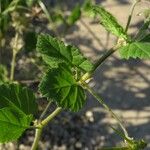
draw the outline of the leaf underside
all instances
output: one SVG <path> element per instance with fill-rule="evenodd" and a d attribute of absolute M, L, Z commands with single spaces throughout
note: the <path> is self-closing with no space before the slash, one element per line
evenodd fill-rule
<path fill-rule="evenodd" d="M 129 44 L 128 44 L 125 46 L 121 47 L 119 51 L 122 58 L 129 59 L 130 57 L 133 58 L 148 59 L 150 58 L 150 43 L 146 42 L 134 42 Z"/>
<path fill-rule="evenodd" d="M 77 111 L 80 109 L 81 109 L 85 102 L 85 95 L 84 91 L 81 86 L 79 86 L 73 77 L 71 70 L 65 65 L 60 65 L 59 68 L 54 68 L 48 71 L 44 77 L 43 78 L 40 84 L 39 89 L 43 95 L 51 99 L 57 103 L 57 105 L 65 109 L 68 109 L 72 111 Z"/>
<path fill-rule="evenodd" d="M 93 64 L 84 57 L 76 47 L 69 45 L 66 46 L 63 42 L 57 39 L 52 37 L 49 35 L 40 35 L 38 38 L 37 47 L 38 51 L 43 55 L 43 60 L 52 68 L 57 68 L 60 63 L 66 63 L 66 64 L 71 66 L 76 67 L 84 71 L 91 71 L 93 68 Z"/>

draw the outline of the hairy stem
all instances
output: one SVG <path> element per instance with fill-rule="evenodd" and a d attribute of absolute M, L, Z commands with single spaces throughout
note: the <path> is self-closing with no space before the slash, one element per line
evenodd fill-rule
<path fill-rule="evenodd" d="M 14 44 L 12 52 L 13 53 L 12 56 L 11 66 L 10 75 L 10 80 L 13 81 L 14 79 L 14 78 L 15 64 L 17 52 L 16 48 L 17 46 L 19 35 L 17 32 L 15 36 Z"/>
<path fill-rule="evenodd" d="M 43 127 L 47 125 L 48 123 L 49 122 L 58 114 L 63 110 L 61 109 L 63 108 L 59 107 L 45 119 L 40 123 Z"/>
<path fill-rule="evenodd" d="M 40 122 L 44 117 L 46 113 L 52 102 L 53 101 L 49 101 L 46 107 L 42 113 L 39 119 Z"/>
<path fill-rule="evenodd" d="M 106 51 L 104 55 L 103 54 L 101 58 L 100 56 L 100 58 L 95 64 L 93 69 L 93 73 L 105 60 L 117 50 L 120 46 L 120 44 L 117 44 L 117 45 L 110 49 L 111 50 Z"/>
<path fill-rule="evenodd" d="M 43 128 L 57 115 L 61 112 L 62 108 L 60 107 L 59 107 L 55 109 L 47 118 L 42 121 L 37 125 L 36 124 L 37 129 L 36 130 L 34 142 L 33 142 L 31 150 L 36 150 L 38 146 L 39 141 L 42 133 Z"/>
<path fill-rule="evenodd" d="M 11 64 L 10 76 L 10 80 L 13 81 L 14 79 L 14 74 L 15 66 L 16 56 L 16 52 L 13 51 L 13 54 Z"/>
<path fill-rule="evenodd" d="M 123 125 L 121 121 L 116 114 L 112 111 L 110 107 L 108 106 L 107 105 L 101 97 L 92 89 L 86 84 L 82 85 L 85 86 L 86 89 L 98 100 L 101 104 L 111 115 L 118 123 L 119 125 L 122 129 L 126 137 L 128 138 L 128 133 Z"/>
<path fill-rule="evenodd" d="M 31 150 L 37 150 L 38 145 L 42 132 L 43 128 L 39 128 L 41 129 L 36 129 L 36 131 L 34 141 L 32 145 Z"/>
<path fill-rule="evenodd" d="M 119 49 L 117 48 L 119 48 L 121 44 L 116 44 L 116 46 L 115 46 L 109 50 L 104 53 L 104 56 L 103 54 L 95 64 L 92 71 L 90 72 L 85 73 L 81 78 L 79 82 L 80 83 L 81 81 L 81 83 L 87 80 L 92 77 L 93 74 L 98 67 L 110 56 L 117 50 Z"/>
<path fill-rule="evenodd" d="M 130 14 L 129 14 L 126 26 L 125 31 L 127 33 L 129 26 L 130 25 L 133 14 L 136 4 L 140 1 L 136 0 L 132 5 L 131 7 Z"/>

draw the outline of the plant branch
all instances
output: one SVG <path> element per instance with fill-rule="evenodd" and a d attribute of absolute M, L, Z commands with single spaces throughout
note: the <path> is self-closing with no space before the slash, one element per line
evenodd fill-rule
<path fill-rule="evenodd" d="M 136 4 L 140 1 L 139 0 L 135 0 L 135 1 L 132 5 L 131 7 L 130 14 L 129 14 L 126 26 L 125 31 L 127 33 L 129 26 L 130 25 L 133 14 Z"/>
<path fill-rule="evenodd" d="M 52 102 L 53 101 L 49 101 L 46 107 L 42 113 L 39 119 L 40 122 L 44 117 L 46 113 Z"/>
<path fill-rule="evenodd" d="M 107 105 L 101 97 L 92 89 L 86 84 L 87 83 L 83 84 L 83 86 L 98 100 L 101 104 L 111 115 L 118 123 L 119 125 L 122 129 L 126 137 L 129 138 L 128 135 L 128 133 L 123 125 L 121 121 L 116 114 L 112 111 L 110 107 L 108 106 Z"/>
<path fill-rule="evenodd" d="M 99 58 L 99 59 L 95 64 L 92 72 L 94 72 L 105 60 L 117 50 L 120 46 L 120 44 L 116 44 L 116 46 L 112 47 L 110 50 L 106 51 L 104 55 L 101 55 L 103 56 Z"/>
<path fill-rule="evenodd" d="M 50 121 L 58 114 L 62 111 L 62 108 L 60 107 L 58 107 L 55 111 L 51 113 L 48 117 L 41 122 L 40 125 L 41 126 L 43 127 L 47 125 L 49 121 Z"/>
<path fill-rule="evenodd" d="M 15 63 L 16 59 L 17 51 L 16 49 L 19 36 L 19 35 L 17 32 L 15 36 L 14 44 L 12 52 L 13 53 L 12 56 L 11 66 L 10 75 L 10 80 L 13 81 L 14 79 Z"/>
<path fill-rule="evenodd" d="M 32 145 L 31 150 L 37 150 L 38 145 L 42 132 L 43 128 L 38 128 L 40 129 L 36 129 L 36 131 L 34 141 Z"/>
<path fill-rule="evenodd" d="M 38 146 L 38 143 L 40 139 L 43 129 L 55 116 L 61 112 L 62 108 L 60 107 L 57 108 L 45 119 L 39 123 L 34 127 L 38 128 L 36 130 L 34 141 L 32 145 L 32 146 L 31 150 L 36 150 Z"/>
<path fill-rule="evenodd" d="M 120 48 L 121 43 L 117 43 L 119 44 L 115 44 L 117 45 L 115 46 L 109 50 L 104 53 L 104 56 L 103 54 L 95 64 L 92 71 L 90 72 L 85 73 L 81 78 L 79 82 L 79 83 L 82 82 L 80 83 L 84 82 L 90 78 L 91 78 L 96 69 L 110 56 L 117 50 L 118 50 L 119 46 Z"/>

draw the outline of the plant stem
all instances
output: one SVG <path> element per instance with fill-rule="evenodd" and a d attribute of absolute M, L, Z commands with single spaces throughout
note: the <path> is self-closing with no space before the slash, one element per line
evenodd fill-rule
<path fill-rule="evenodd" d="M 38 2 L 41 8 L 45 14 L 47 18 L 50 23 L 52 22 L 52 20 L 51 16 L 43 2 L 40 0 Z"/>
<path fill-rule="evenodd" d="M 131 20 L 133 15 L 134 9 L 136 5 L 139 1 L 137 0 L 132 4 L 130 12 L 130 14 L 129 14 L 126 26 L 125 31 L 127 33 Z"/>
<path fill-rule="evenodd" d="M 121 44 L 116 44 L 116 46 L 115 46 L 109 50 L 105 52 L 105 54 L 101 56 L 97 62 L 95 64 L 92 71 L 90 72 L 85 73 L 81 78 L 79 82 L 80 83 L 84 82 L 90 78 L 91 78 L 93 74 L 98 67 L 111 55 L 117 50 L 119 49 L 117 48 L 119 48 Z"/>
<path fill-rule="evenodd" d="M 41 122 L 40 125 L 41 126 L 43 127 L 47 125 L 49 121 L 50 121 L 58 114 L 62 111 L 62 108 L 60 107 L 58 107 L 55 111 L 51 113 L 48 117 Z"/>
<path fill-rule="evenodd" d="M 55 109 L 55 111 L 50 114 L 47 118 L 42 121 L 37 125 L 36 124 L 37 129 L 36 130 L 34 142 L 33 142 L 31 150 L 36 150 L 38 146 L 38 143 L 40 139 L 42 132 L 43 128 L 58 114 L 61 112 L 62 108 L 60 107 L 59 107 Z"/>
<path fill-rule="evenodd" d="M 46 113 L 52 102 L 53 101 L 49 101 L 46 107 L 42 113 L 39 119 L 40 122 L 44 117 Z"/>
<path fill-rule="evenodd" d="M 100 58 L 95 64 L 92 72 L 94 72 L 105 60 L 117 50 L 120 46 L 120 44 L 116 44 L 116 46 L 112 47 L 110 50 L 106 51 L 104 55 L 101 56 L 103 57 L 100 57 Z"/>
<path fill-rule="evenodd" d="M 38 146 L 39 141 L 42 133 L 43 128 L 39 128 L 41 129 L 36 129 L 36 131 L 34 141 L 32 145 L 31 150 L 36 150 Z"/>
<path fill-rule="evenodd" d="M 128 133 L 123 125 L 121 121 L 118 117 L 111 109 L 108 105 L 107 107 L 107 104 L 105 104 L 104 100 L 92 89 L 85 83 L 83 86 L 85 86 L 86 89 L 98 100 L 101 104 L 112 116 L 118 123 L 119 125 L 122 129 L 126 137 L 129 138 L 128 135 Z"/>
<path fill-rule="evenodd" d="M 14 79 L 14 75 L 15 65 L 16 55 L 16 51 L 15 53 L 13 49 L 13 53 L 11 65 L 10 76 L 10 80 L 13 81 Z"/>
<path fill-rule="evenodd" d="M 14 80 L 14 76 L 15 64 L 17 52 L 17 49 L 16 49 L 19 36 L 19 35 L 17 32 L 15 36 L 14 44 L 12 52 L 13 53 L 12 56 L 11 66 L 10 75 L 10 80 L 13 81 Z"/>

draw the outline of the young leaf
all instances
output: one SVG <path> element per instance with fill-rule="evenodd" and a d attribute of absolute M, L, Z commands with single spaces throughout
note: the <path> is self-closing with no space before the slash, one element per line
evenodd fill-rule
<path fill-rule="evenodd" d="M 37 105 L 35 101 L 35 97 L 32 91 L 25 87 L 23 87 L 17 84 L 4 84 L 0 86 L 0 109 L 7 104 L 7 105 L 9 104 L 10 108 L 12 104 L 15 105 L 15 106 L 26 114 L 28 115 L 31 114 L 35 114 L 37 110 Z"/>
<path fill-rule="evenodd" d="M 119 37 L 121 37 L 125 39 L 127 39 L 127 36 L 123 28 L 117 21 L 115 17 L 107 11 L 101 6 L 100 6 L 94 5 L 96 6 L 91 6 L 93 11 L 97 14 L 98 14 L 100 18 L 100 22 L 102 25 L 103 26 L 104 26 L 106 30 Z"/>
<path fill-rule="evenodd" d="M 149 59 L 150 57 L 150 43 L 146 42 L 135 42 L 128 44 L 125 46 L 121 47 L 119 51 L 122 58 L 129 59 L 130 57 L 133 58 L 139 58 L 143 59 L 141 58 Z"/>
<path fill-rule="evenodd" d="M 21 111 L 20 111 L 14 107 L 5 107 L 1 109 L 0 110 L 0 143 L 3 143 L 13 141 L 18 139 L 21 135 L 29 126 L 32 120 L 32 116 L 30 115 L 26 115 Z"/>
<path fill-rule="evenodd" d="M 71 13 L 71 15 L 67 18 L 67 22 L 69 26 L 73 26 L 71 25 L 75 24 L 75 22 L 79 20 L 81 15 L 80 5 L 78 3 L 78 6 L 77 4 Z"/>
<path fill-rule="evenodd" d="M 87 71 L 91 71 L 93 68 L 93 64 L 84 57 L 76 47 L 69 45 L 66 46 L 62 41 L 59 41 L 59 40 L 48 35 L 40 35 L 38 38 L 37 47 L 38 51 L 42 54 L 43 54 L 43 59 L 49 66 L 53 68 L 55 67 L 57 68 L 59 63 L 65 63 L 71 66 L 73 66 L 81 69 L 87 72 Z"/>
<path fill-rule="evenodd" d="M 35 98 L 33 94 L 29 89 L 21 87 L 20 85 L 14 84 L 8 84 L 4 85 L 4 84 L 0 86 L 0 142 L 2 143 L 6 142 L 13 141 L 19 138 L 24 131 L 25 130 L 28 128 L 33 118 L 32 115 L 36 111 L 37 107 L 36 103 L 35 102 Z"/>
<path fill-rule="evenodd" d="M 43 78 L 40 84 L 39 89 L 43 95 L 55 101 L 58 105 L 59 106 L 65 109 L 68 109 L 72 111 L 77 111 L 80 109 L 81 109 L 85 102 L 85 96 L 83 88 L 80 86 L 78 84 L 74 78 L 70 69 L 70 68 L 64 64 L 60 66 L 58 67 L 60 68 L 54 68 L 48 71 L 44 77 Z"/>

